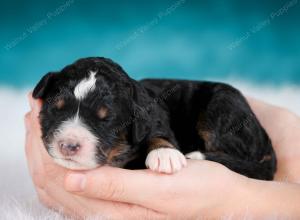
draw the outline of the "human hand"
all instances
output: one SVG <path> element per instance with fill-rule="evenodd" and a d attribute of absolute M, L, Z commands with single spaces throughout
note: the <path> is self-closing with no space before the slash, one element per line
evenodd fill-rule
<path fill-rule="evenodd" d="M 56 165 L 52 161 L 45 150 L 40 138 L 40 129 L 37 116 L 40 105 L 39 101 L 35 101 L 30 98 L 32 105 L 37 106 L 37 110 L 34 110 L 26 116 L 26 122 L 28 130 L 27 135 L 26 149 L 30 170 L 40 198 L 47 205 L 57 209 L 63 206 L 63 212 L 67 214 L 75 214 L 76 216 L 99 215 L 115 219 L 127 218 L 134 219 L 147 217 L 150 218 L 182 217 L 180 215 L 191 218 L 197 216 L 209 216 L 213 214 L 220 216 L 222 212 L 230 208 L 232 209 L 234 203 L 238 203 L 236 199 L 237 194 L 231 192 L 240 192 L 241 197 L 246 178 L 234 173 L 221 165 L 207 161 L 190 161 L 187 168 L 174 175 L 167 175 L 155 174 L 146 170 L 132 171 L 115 168 L 105 167 L 82 173 L 86 178 L 85 187 L 83 191 L 77 190 L 74 194 L 72 175 L 67 173 L 67 170 Z M 266 116 L 263 111 L 257 113 L 259 119 L 270 134 L 272 140 L 281 137 L 273 122 L 268 128 L 268 126 L 271 120 L 267 120 L 268 116 L 275 114 L 275 108 L 270 107 Z M 66 192 L 63 187 L 63 183 L 65 175 L 67 175 L 65 185 L 66 189 L 73 193 Z M 275 148 L 276 153 L 279 158 L 285 151 L 279 151 Z M 256 106 L 254 100 L 254 110 L 261 110 L 260 106 Z M 288 148 L 289 142 L 285 142 L 284 147 Z M 280 122 L 284 122 L 284 113 Z M 285 167 L 285 165 L 279 163 L 279 167 Z M 130 202 L 122 203 L 122 200 Z M 280 163 L 284 162 L 284 160 L 279 160 Z M 131 191 L 130 195 L 125 193 Z M 227 194 L 229 190 L 232 194 Z M 107 199 L 112 201 L 102 201 Z M 277 127 L 281 128 L 279 123 Z M 193 181 L 185 181 L 187 179 Z"/>
<path fill-rule="evenodd" d="M 239 202 L 240 196 L 244 194 L 244 190 L 247 185 L 247 178 L 231 171 L 220 164 L 208 161 L 191 161 L 188 162 L 187 167 L 179 172 L 171 175 L 161 174 L 147 170 L 135 170 L 135 171 L 109 167 L 104 167 L 89 171 L 83 172 L 71 172 L 66 176 L 65 185 L 66 190 L 79 196 L 121 203 L 132 204 L 131 212 L 135 213 L 135 208 L 139 206 L 153 211 L 160 216 L 153 215 L 153 213 L 144 213 L 143 219 L 155 219 L 158 217 L 164 219 L 187 219 L 206 218 L 210 219 L 225 215 L 233 206 Z"/>
<path fill-rule="evenodd" d="M 238 192 L 238 184 L 244 180 L 244 177 L 234 173 L 220 164 L 208 161 L 190 161 L 187 168 L 176 174 L 170 175 L 165 175 L 152 172 L 148 170 L 142 170 L 134 171 L 116 168 L 104 167 L 82 173 L 87 175 L 86 184 L 83 192 L 75 188 L 72 175 L 68 174 L 69 171 L 55 164 L 46 151 L 41 140 L 41 134 L 38 116 L 42 102 L 32 99 L 30 94 L 29 99 L 32 111 L 26 114 L 25 118 L 26 130 L 26 153 L 30 172 L 38 194 L 41 201 L 49 207 L 59 210 L 68 215 L 84 216 L 97 215 L 114 219 L 120 219 L 124 218 L 137 219 L 145 218 L 156 219 L 171 217 L 172 219 L 179 218 L 193 218 L 200 215 L 204 216 L 209 213 L 217 214 L 216 209 L 211 213 L 210 207 L 220 207 L 220 211 L 225 209 L 229 203 L 223 202 L 225 198 L 232 194 L 231 189 L 233 188 Z M 181 207 L 185 207 L 187 202 L 194 205 L 183 211 Z M 67 176 L 65 184 L 67 191 L 64 188 L 64 177 Z M 202 203 L 197 202 L 199 198 L 204 198 Z M 210 196 L 213 191 L 215 196 Z M 115 183 L 123 183 L 120 185 Z M 201 175 L 194 175 L 198 173 Z"/>
<path fill-rule="evenodd" d="M 130 219 L 140 219 L 145 216 L 149 216 L 157 218 L 161 217 L 160 213 L 155 213 L 154 211 L 134 205 L 115 202 L 111 202 L 98 199 L 97 200 L 76 195 L 72 193 L 68 192 L 64 189 L 64 179 L 68 171 L 68 170 L 56 164 L 48 154 L 41 139 L 41 131 L 38 117 L 41 107 L 41 101 L 32 99 L 31 92 L 28 96 L 31 109 L 32 110 L 25 115 L 26 141 L 25 148 L 29 171 L 33 181 L 36 191 L 41 202 L 48 207 L 58 211 L 65 215 L 75 218 L 89 216 L 96 216 L 102 219 L 124 219 L 125 216 Z"/>
<path fill-rule="evenodd" d="M 277 170 L 275 176 L 275 180 L 280 181 L 296 183 L 300 183 L 300 118 L 293 113 L 285 109 L 265 103 L 261 101 L 252 98 L 248 98 L 248 101 L 252 109 L 257 117 L 259 121 L 266 130 L 272 142 L 273 147 L 275 151 L 277 159 Z"/>

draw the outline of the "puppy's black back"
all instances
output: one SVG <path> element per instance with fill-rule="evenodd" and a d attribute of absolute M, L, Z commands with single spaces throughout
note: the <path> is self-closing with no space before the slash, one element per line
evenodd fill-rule
<path fill-rule="evenodd" d="M 228 85 L 220 83 L 204 82 L 199 81 L 146 79 L 140 82 L 148 91 L 153 98 L 158 98 L 159 104 L 163 106 L 169 113 L 170 125 L 174 133 L 182 152 L 186 154 L 195 151 L 199 151 L 205 154 L 206 159 L 218 162 L 237 172 L 253 178 L 271 180 L 276 170 L 276 159 L 270 139 L 263 128 L 258 121 L 244 97 L 239 91 Z"/>

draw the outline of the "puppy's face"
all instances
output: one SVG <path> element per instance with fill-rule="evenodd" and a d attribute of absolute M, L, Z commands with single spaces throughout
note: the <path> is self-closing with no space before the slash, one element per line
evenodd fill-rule
<path fill-rule="evenodd" d="M 80 60 L 57 73 L 49 73 L 43 77 L 34 90 L 33 94 L 34 98 L 43 98 L 43 105 L 40 115 L 40 119 L 42 131 L 42 138 L 49 154 L 51 155 L 58 164 L 71 169 L 91 169 L 106 164 L 121 167 L 131 160 L 136 156 L 136 148 L 129 143 L 129 128 L 131 123 L 130 119 L 133 113 L 133 109 L 130 94 L 131 79 L 127 75 L 121 68 L 111 61 L 103 58 L 88 58 Z"/>

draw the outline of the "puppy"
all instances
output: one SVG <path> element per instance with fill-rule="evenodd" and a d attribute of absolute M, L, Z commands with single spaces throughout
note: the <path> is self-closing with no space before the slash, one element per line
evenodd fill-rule
<path fill-rule="evenodd" d="M 134 80 L 117 64 L 110 59 L 99 57 L 92 57 L 79 60 L 58 72 L 50 72 L 43 77 L 33 91 L 33 98 L 44 100 L 40 116 L 40 120 L 42 132 L 42 138 L 48 152 L 58 164 L 71 169 L 90 169 L 105 165 L 135 169 L 147 167 L 154 171 L 166 173 L 173 173 L 178 171 L 186 165 L 186 158 L 200 160 L 204 159 L 219 162 L 234 171 L 252 178 L 271 180 L 276 169 L 276 159 L 270 139 L 256 118 L 245 99 L 239 91 L 228 85 L 219 83 L 197 81 L 148 79 L 139 81 Z"/>

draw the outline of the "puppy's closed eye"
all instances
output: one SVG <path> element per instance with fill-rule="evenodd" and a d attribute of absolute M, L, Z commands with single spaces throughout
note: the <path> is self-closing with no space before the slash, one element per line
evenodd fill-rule
<path fill-rule="evenodd" d="M 97 112 L 97 116 L 101 119 L 103 119 L 107 117 L 108 115 L 108 108 L 104 106 L 103 106 L 99 108 Z"/>

